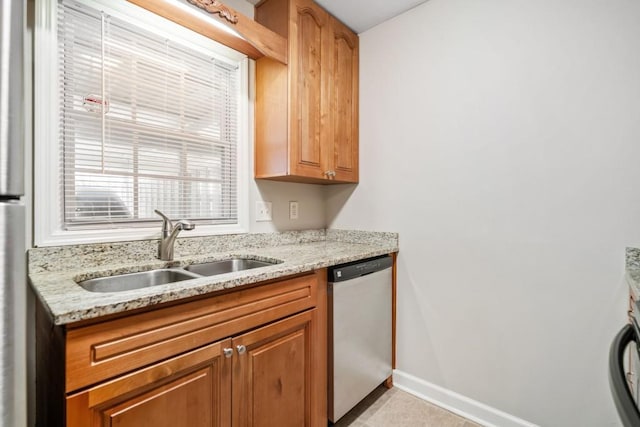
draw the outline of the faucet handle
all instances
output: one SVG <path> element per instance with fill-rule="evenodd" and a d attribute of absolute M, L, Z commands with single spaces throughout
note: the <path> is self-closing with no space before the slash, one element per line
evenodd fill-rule
<path fill-rule="evenodd" d="M 173 225 L 170 219 L 164 214 L 160 211 L 156 209 L 153 211 L 160 216 L 162 217 L 163 221 L 163 227 L 162 231 L 168 233 L 173 227 Z"/>
<path fill-rule="evenodd" d="M 180 219 L 182 220 L 177 221 L 176 226 L 182 230 L 192 230 L 195 228 L 195 224 L 189 221 Z"/>

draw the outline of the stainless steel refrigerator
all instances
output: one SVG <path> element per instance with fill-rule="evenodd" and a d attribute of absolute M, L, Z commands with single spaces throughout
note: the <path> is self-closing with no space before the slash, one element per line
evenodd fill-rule
<path fill-rule="evenodd" d="M 25 208 L 22 198 L 24 194 L 24 122 L 23 51 L 25 1 L 21 0 L 0 0 L 0 223 L 0 260 L 1 264 L 0 283 L 0 331 L 1 335 L 0 350 L 0 427 L 23 427 L 26 423 L 26 301 Z"/>

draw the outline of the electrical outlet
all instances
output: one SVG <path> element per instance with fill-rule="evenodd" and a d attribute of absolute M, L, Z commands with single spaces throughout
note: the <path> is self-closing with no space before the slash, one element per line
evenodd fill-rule
<path fill-rule="evenodd" d="M 265 201 L 256 201 L 256 221 L 272 221 L 272 203 Z"/>
<path fill-rule="evenodd" d="M 297 201 L 290 201 L 289 204 L 289 218 L 292 220 L 297 220 L 299 216 L 299 205 Z"/>

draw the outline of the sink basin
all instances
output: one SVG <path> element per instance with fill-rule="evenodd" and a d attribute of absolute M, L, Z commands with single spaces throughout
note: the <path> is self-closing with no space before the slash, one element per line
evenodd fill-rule
<path fill-rule="evenodd" d="M 179 269 L 158 269 L 155 270 L 103 277 L 87 280 L 77 283 L 86 290 L 92 292 L 118 292 L 165 284 L 201 277 L 195 274 Z"/>
<path fill-rule="evenodd" d="M 262 267 L 278 264 L 280 262 L 259 261 L 259 260 L 243 258 L 233 258 L 224 260 L 198 264 L 196 264 L 185 267 L 185 270 L 194 273 L 205 276 L 209 276 L 233 272 Z"/>
<path fill-rule="evenodd" d="M 84 289 L 91 292 L 119 292 L 166 284 L 197 278 L 262 267 L 276 264 L 283 261 L 270 262 L 246 258 L 232 258 L 224 260 L 191 265 L 183 268 L 169 268 L 117 275 L 86 280 L 78 283 Z"/>

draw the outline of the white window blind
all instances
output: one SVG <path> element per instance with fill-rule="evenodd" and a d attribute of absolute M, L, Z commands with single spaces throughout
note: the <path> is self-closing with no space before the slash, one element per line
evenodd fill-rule
<path fill-rule="evenodd" d="M 70 0 L 60 0 L 58 6 L 58 52 L 60 95 L 59 121 L 62 228 L 116 228 L 140 225 L 159 219 L 153 209 L 159 209 L 171 218 L 182 218 L 208 224 L 230 224 L 238 221 L 237 194 L 238 185 L 237 166 L 239 107 L 239 64 L 214 52 L 173 39 L 170 33 L 159 34 L 135 23 L 112 16 L 97 7 Z"/>

